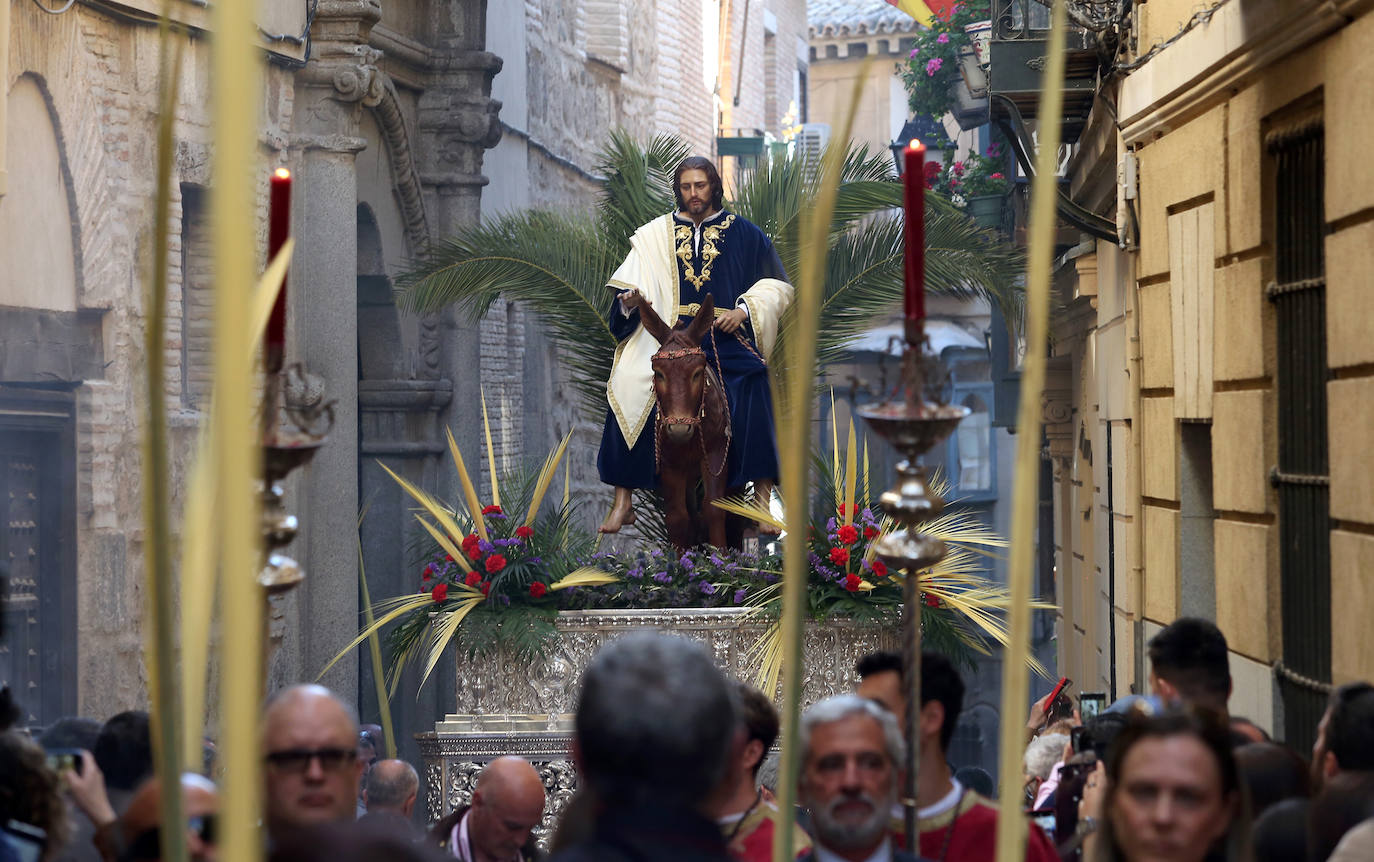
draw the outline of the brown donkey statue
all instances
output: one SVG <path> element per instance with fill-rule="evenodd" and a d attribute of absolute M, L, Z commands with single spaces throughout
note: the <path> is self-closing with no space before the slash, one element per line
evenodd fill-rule
<path fill-rule="evenodd" d="M 717 369 L 711 365 L 701 343 L 711 331 L 715 316 L 713 298 L 708 295 L 692 322 L 684 328 L 670 328 L 647 303 L 640 308 L 642 324 L 661 346 L 651 359 L 657 411 L 655 449 L 661 492 L 666 506 L 665 519 L 670 540 L 681 551 L 705 542 L 727 548 L 727 514 L 711 502 L 727 496 L 728 458 L 731 435 L 731 418 L 725 390 Z M 694 506 L 697 479 L 705 486 L 700 512 Z"/>

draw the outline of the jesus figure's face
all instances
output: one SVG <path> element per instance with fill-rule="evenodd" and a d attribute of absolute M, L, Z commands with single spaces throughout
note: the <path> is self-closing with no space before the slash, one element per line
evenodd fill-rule
<path fill-rule="evenodd" d="M 712 191 L 710 182 L 705 171 L 700 169 L 689 169 L 682 172 L 679 182 L 679 193 L 685 207 L 685 213 L 696 221 L 700 221 L 711 213 L 711 205 Z"/>

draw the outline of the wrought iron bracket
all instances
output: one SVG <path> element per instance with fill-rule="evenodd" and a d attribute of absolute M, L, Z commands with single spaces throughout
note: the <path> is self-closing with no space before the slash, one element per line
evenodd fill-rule
<path fill-rule="evenodd" d="M 997 122 L 1009 141 L 1023 172 L 1029 177 L 1034 177 L 1033 152 L 1033 143 L 1020 111 L 1012 100 L 1000 94 L 992 94 L 993 103 L 1005 112 L 1005 116 L 999 116 Z M 1115 221 L 1109 220 L 1075 202 L 1061 188 L 1058 192 L 1057 210 L 1061 218 L 1093 237 L 1115 243 L 1119 240 Z"/>

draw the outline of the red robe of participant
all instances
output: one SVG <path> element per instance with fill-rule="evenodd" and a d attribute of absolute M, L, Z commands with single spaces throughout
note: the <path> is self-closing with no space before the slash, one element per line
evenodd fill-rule
<path fill-rule="evenodd" d="M 964 790 L 958 804 L 936 815 L 919 819 L 921 857 L 938 862 L 994 862 L 999 806 L 971 790 Z M 1030 823 L 1025 862 L 1060 862 L 1054 846 L 1039 827 Z M 904 825 L 897 819 L 892 826 L 895 845 L 905 849 Z"/>
<path fill-rule="evenodd" d="M 770 803 L 764 802 L 751 809 L 741 821 L 719 823 L 720 827 L 727 842 L 727 848 L 732 858 L 744 862 L 771 862 L 773 855 L 773 847 L 778 809 Z M 793 821 L 793 855 L 799 855 L 812 847 L 811 840 L 804 830 Z"/>

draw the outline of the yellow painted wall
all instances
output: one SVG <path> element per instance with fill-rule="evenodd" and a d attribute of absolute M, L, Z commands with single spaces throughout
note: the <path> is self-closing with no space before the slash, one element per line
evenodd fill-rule
<path fill-rule="evenodd" d="M 1374 547 L 1374 461 L 1367 442 L 1374 423 L 1374 306 L 1369 303 L 1369 273 L 1374 265 L 1374 174 L 1367 169 L 1369 142 L 1374 135 L 1374 61 L 1374 16 L 1366 15 L 1333 35 L 1254 74 L 1223 100 L 1185 118 L 1138 148 L 1140 245 L 1136 256 L 1142 398 L 1138 420 L 1142 462 L 1143 607 L 1146 618 L 1167 623 L 1177 610 L 1178 590 L 1178 494 L 1175 380 L 1197 370 L 1198 356 L 1186 356 L 1175 341 L 1171 307 L 1170 217 L 1213 201 L 1215 312 L 1211 359 L 1215 392 L 1212 424 L 1215 568 L 1218 622 L 1236 653 L 1266 664 L 1281 655 L 1278 577 L 1278 505 L 1267 472 L 1277 463 L 1276 350 L 1273 309 L 1262 293 L 1273 274 L 1263 136 L 1271 119 L 1303 101 L 1322 100 L 1326 142 L 1325 218 L 1332 230 L 1326 244 L 1329 362 L 1337 378 L 1328 384 L 1332 535 L 1332 648 L 1335 680 L 1374 679 Z M 1142 8 L 1147 44 L 1171 34 L 1196 6 L 1179 0 L 1152 0 Z"/>

